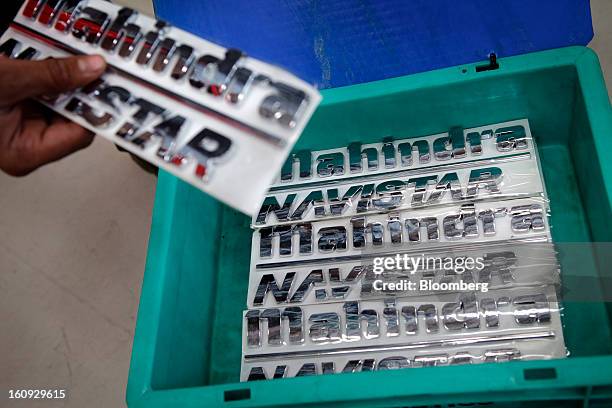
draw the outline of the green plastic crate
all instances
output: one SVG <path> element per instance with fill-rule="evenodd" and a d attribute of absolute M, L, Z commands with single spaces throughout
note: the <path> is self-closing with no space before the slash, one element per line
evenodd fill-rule
<path fill-rule="evenodd" d="M 145 276 L 143 285 L 126 396 L 130 407 L 296 406 L 373 407 L 453 406 L 457 404 L 507 406 L 612 406 L 612 306 L 601 301 L 564 303 L 565 340 L 571 355 L 568 359 L 465 366 L 439 367 L 283 379 L 239 384 L 242 314 L 246 301 L 251 239 L 249 219 L 164 172 L 159 177 Z M 390 135 L 400 138 L 440 133 L 456 125 L 472 127 L 526 117 L 536 138 L 551 205 L 554 242 L 611 242 L 612 160 L 607 159 L 612 151 L 612 111 L 596 54 L 586 47 L 571 47 L 501 59 L 497 70 L 477 72 L 474 64 L 323 91 L 324 100 L 295 149 L 324 149 L 345 146 L 351 142 L 375 143 Z M 603 259 L 607 254 L 585 255 L 578 261 L 561 257 L 566 284 L 581 284 L 598 300 L 603 292 L 612 293 L 609 283 L 612 273 L 612 262 Z"/>

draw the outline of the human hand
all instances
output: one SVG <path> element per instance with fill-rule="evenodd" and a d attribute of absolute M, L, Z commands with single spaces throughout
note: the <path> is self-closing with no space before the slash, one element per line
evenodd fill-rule
<path fill-rule="evenodd" d="M 88 146 L 93 141 L 93 134 L 75 123 L 52 113 L 49 109 L 38 103 L 28 99 L 45 95 L 55 95 L 75 89 L 85 85 L 97 78 L 105 71 L 106 63 L 101 56 L 79 56 L 75 57 L 36 61 L 16 60 L 0 56 L 0 169 L 13 176 L 23 176 L 43 165 L 57 160 Z"/>

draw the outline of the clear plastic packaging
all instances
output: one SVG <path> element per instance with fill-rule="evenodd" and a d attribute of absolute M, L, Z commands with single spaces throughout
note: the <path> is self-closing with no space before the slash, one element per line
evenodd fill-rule
<path fill-rule="evenodd" d="M 385 214 L 363 215 L 354 217 L 260 228 L 253 233 L 251 269 L 260 268 L 264 265 L 281 267 L 303 262 L 343 260 L 355 259 L 367 255 L 393 254 L 399 252 L 433 249 L 441 250 L 449 247 L 462 246 L 477 243 L 490 243 L 514 240 L 537 242 L 548 242 L 550 235 L 547 216 L 548 206 L 544 198 L 521 198 L 512 200 L 447 205 L 443 207 L 423 208 L 389 212 Z"/>
<path fill-rule="evenodd" d="M 241 381 L 252 381 L 326 374 L 348 373 L 423 367 L 528 360 L 558 358 L 564 357 L 563 339 L 558 338 L 550 332 L 542 332 L 521 336 L 498 336 L 483 344 L 472 344 L 468 346 L 442 343 L 439 346 L 425 349 L 401 347 L 391 350 L 384 349 L 374 351 L 330 354 L 330 355 L 275 359 L 250 359 L 242 362 Z"/>
<path fill-rule="evenodd" d="M 560 312 L 554 287 L 539 287 L 535 288 L 516 288 L 487 292 L 465 292 L 458 294 L 441 294 L 433 296 L 339 302 L 326 304 L 259 309 L 252 309 L 244 313 L 243 336 L 243 364 L 242 377 L 248 376 L 252 362 L 270 361 L 274 362 L 343 355 L 353 353 L 367 356 L 380 351 L 393 351 L 398 355 L 407 350 L 426 350 L 446 354 L 458 346 L 467 347 L 533 340 L 550 339 L 555 340 L 537 352 L 538 356 L 562 357 L 566 354 L 561 325 Z"/>
<path fill-rule="evenodd" d="M 433 295 L 437 292 L 434 288 L 443 284 L 452 288 L 452 284 L 486 284 L 486 290 L 530 286 L 559 285 L 559 268 L 554 246 L 550 243 L 537 243 L 503 242 L 489 245 L 467 245 L 447 250 L 399 253 L 389 258 L 400 261 L 391 268 L 384 268 L 384 257 L 367 257 L 354 260 L 340 260 L 267 268 L 256 268 L 250 272 L 247 308 L 292 306 L 393 297 Z M 413 282 L 412 289 L 408 289 L 409 282 Z M 462 292 L 461 285 L 455 291 Z"/>
<path fill-rule="evenodd" d="M 520 152 L 533 152 L 532 137 L 528 121 L 523 119 L 465 129 L 454 127 L 447 132 L 423 137 L 389 139 L 380 143 L 365 144 L 355 143 L 345 147 L 318 151 L 300 151 L 291 154 L 271 190 L 276 191 L 288 188 L 309 188 L 313 189 L 345 182 L 355 178 L 365 179 L 408 170 L 417 171 L 479 160 L 507 157 Z"/>
<path fill-rule="evenodd" d="M 244 339 L 243 348 L 245 355 L 272 356 L 278 353 L 289 354 L 317 353 L 339 349 L 353 350 L 409 343 L 417 343 L 426 348 L 428 343 L 450 338 L 461 339 L 468 344 L 478 336 L 498 334 L 511 334 L 537 331 L 543 328 L 554 331 L 561 330 L 560 317 L 555 288 L 544 286 L 506 289 L 487 292 L 440 293 L 428 296 L 362 300 L 307 305 L 252 309 L 244 313 Z"/>
<path fill-rule="evenodd" d="M 331 185 L 316 187 L 309 186 L 292 188 L 291 184 L 280 190 L 270 191 L 257 215 L 252 218 L 253 227 L 258 228 L 283 224 L 306 222 L 387 212 L 480 201 L 502 200 L 529 197 L 544 197 L 544 191 L 537 160 L 531 148 L 523 153 L 518 153 L 508 157 L 450 164 L 416 172 L 412 171 L 378 174 L 373 177 L 364 177 L 338 180 Z"/>
<path fill-rule="evenodd" d="M 276 185 L 272 187 L 257 216 L 252 217 L 253 235 L 247 309 L 243 316 L 243 353 L 241 381 L 247 381 L 308 375 L 515 360 L 561 358 L 566 356 L 557 291 L 560 283 L 559 266 L 548 223 L 549 205 L 535 144 L 526 119 L 470 129 L 453 128 L 446 134 L 315 152 L 299 152 L 293 155 Z"/>

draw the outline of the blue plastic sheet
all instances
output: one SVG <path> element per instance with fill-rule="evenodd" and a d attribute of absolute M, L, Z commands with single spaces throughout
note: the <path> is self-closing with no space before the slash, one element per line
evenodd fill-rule
<path fill-rule="evenodd" d="M 157 16 L 175 25 L 225 46 L 238 48 L 257 58 L 283 66 L 306 80 L 323 88 L 335 87 L 371 81 L 483 60 L 492 52 L 503 57 L 571 45 L 586 45 L 593 36 L 589 3 L 585 0 L 406 0 L 299 0 L 295 1 L 251 0 L 154 0 Z"/>

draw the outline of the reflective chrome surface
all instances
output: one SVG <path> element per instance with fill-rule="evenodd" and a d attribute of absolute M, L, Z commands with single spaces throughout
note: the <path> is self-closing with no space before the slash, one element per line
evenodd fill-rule
<path fill-rule="evenodd" d="M 252 259 L 256 266 L 288 264 L 340 256 L 354 259 L 369 254 L 420 249 L 417 245 L 426 245 L 426 249 L 444 249 L 451 246 L 475 243 L 491 243 L 514 239 L 548 241 L 550 236 L 546 213 L 547 203 L 541 198 L 523 198 L 506 201 L 484 202 L 422 209 L 406 210 L 384 214 L 360 216 L 307 223 L 279 225 L 257 229 L 253 235 L 253 249 L 258 255 Z M 302 231 L 298 240 L 292 237 Z"/>
<path fill-rule="evenodd" d="M 530 153 L 524 153 L 505 158 L 482 160 L 443 167 L 439 169 L 409 174 L 399 173 L 389 173 L 370 178 L 358 178 L 343 180 L 337 180 L 328 186 L 298 185 L 294 188 L 270 191 L 252 222 L 254 227 L 352 216 L 359 214 L 372 214 L 412 208 L 440 206 L 457 203 L 511 199 L 526 197 L 544 197 L 545 193 L 536 157 Z M 343 157 L 340 153 L 319 155 L 316 167 L 317 174 L 327 177 L 344 172 Z"/>
<path fill-rule="evenodd" d="M 273 189 L 286 189 L 297 184 L 314 187 L 322 182 L 330 183 L 334 180 L 346 179 L 357 176 L 368 177 L 399 171 L 423 169 L 479 160 L 485 160 L 509 154 L 524 152 L 534 152 L 529 125 L 525 119 L 467 129 L 453 127 L 446 133 L 422 137 L 394 140 L 385 139 L 378 143 L 364 144 L 357 142 L 352 143 L 345 147 L 326 150 L 293 152 L 283 167 L 277 182 L 273 185 Z M 325 171 L 317 172 L 317 166 L 323 157 L 334 157 L 336 172 Z M 299 166 L 293 166 L 298 161 Z"/>
<path fill-rule="evenodd" d="M 558 264 L 547 221 L 548 204 L 533 143 L 525 120 L 471 130 L 452 128 L 448 134 L 427 139 L 394 142 L 391 138 L 373 145 L 352 144 L 346 149 L 335 149 L 318 152 L 302 151 L 291 154 L 282 171 L 280 183 L 273 187 L 253 220 L 254 234 L 245 327 L 251 339 L 244 344 L 241 379 L 248 381 L 325 374 L 490 362 L 566 356 L 556 291 L 559 280 Z M 375 257 L 402 255 L 421 258 L 423 263 L 412 270 L 387 268 L 377 272 Z M 455 262 L 478 259 L 480 268 L 458 271 L 445 269 L 435 256 Z M 429 170 L 398 170 L 398 166 L 430 165 L 437 161 L 449 164 Z M 482 291 L 455 289 L 462 285 L 487 285 Z M 300 333 L 297 344 L 289 333 Z M 290 321 L 279 318 L 291 312 Z"/>
<path fill-rule="evenodd" d="M 559 283 L 558 264 L 553 246 L 549 244 L 525 243 L 506 243 L 495 245 L 480 246 L 469 249 L 459 248 L 452 250 L 405 254 L 414 257 L 419 264 L 415 270 L 392 269 L 376 273 L 371 258 L 359 259 L 354 261 L 338 260 L 320 263 L 251 270 L 249 282 L 248 307 L 266 307 L 323 303 L 352 300 L 432 295 L 437 293 L 428 287 L 411 290 L 404 286 L 397 286 L 411 281 L 418 286 L 422 280 L 433 284 L 468 283 L 486 283 L 489 290 L 512 287 L 554 285 Z M 458 260 L 469 258 L 481 261 L 482 267 L 475 263 L 468 268 L 445 269 L 442 264 L 457 265 Z M 394 286 L 381 287 L 383 283 Z"/>
<path fill-rule="evenodd" d="M 88 91 L 78 89 L 57 97 L 40 99 L 50 108 L 129 151 L 175 175 L 246 213 L 252 214 L 262 199 L 268 182 L 282 165 L 284 159 L 299 136 L 321 99 L 316 89 L 283 70 L 252 58 L 237 49 L 226 49 L 167 24 L 103 0 L 27 0 L 0 41 L 0 53 L 11 58 L 36 59 L 65 57 L 76 54 L 102 54 L 108 63 L 99 88 Z"/>
<path fill-rule="evenodd" d="M 367 356 L 355 353 L 337 357 L 333 356 L 315 356 L 304 358 L 266 362 L 243 363 L 241 381 L 257 381 L 284 378 L 309 376 L 327 374 L 352 373 L 402 369 L 433 366 L 439 366 L 481 363 L 485 362 L 519 360 L 529 360 L 532 353 L 542 353 L 546 347 L 555 342 L 554 338 L 543 336 L 545 343 L 539 347 L 535 347 L 521 343 L 514 345 L 507 342 L 497 346 L 493 345 L 486 347 L 463 347 L 456 349 L 426 352 L 386 351 L 373 351 Z"/>
<path fill-rule="evenodd" d="M 311 305 L 252 309 L 245 313 L 245 359 L 262 358 L 273 358 L 279 353 L 302 355 L 321 354 L 343 350 L 354 351 L 383 349 L 388 346 L 435 347 L 438 341 L 459 341 L 464 345 L 485 343 L 496 336 L 521 336 L 540 332 L 543 328 L 557 336 L 562 336 L 560 314 L 554 287 L 514 288 L 488 292 L 439 293 L 437 296 L 350 301 Z"/>

